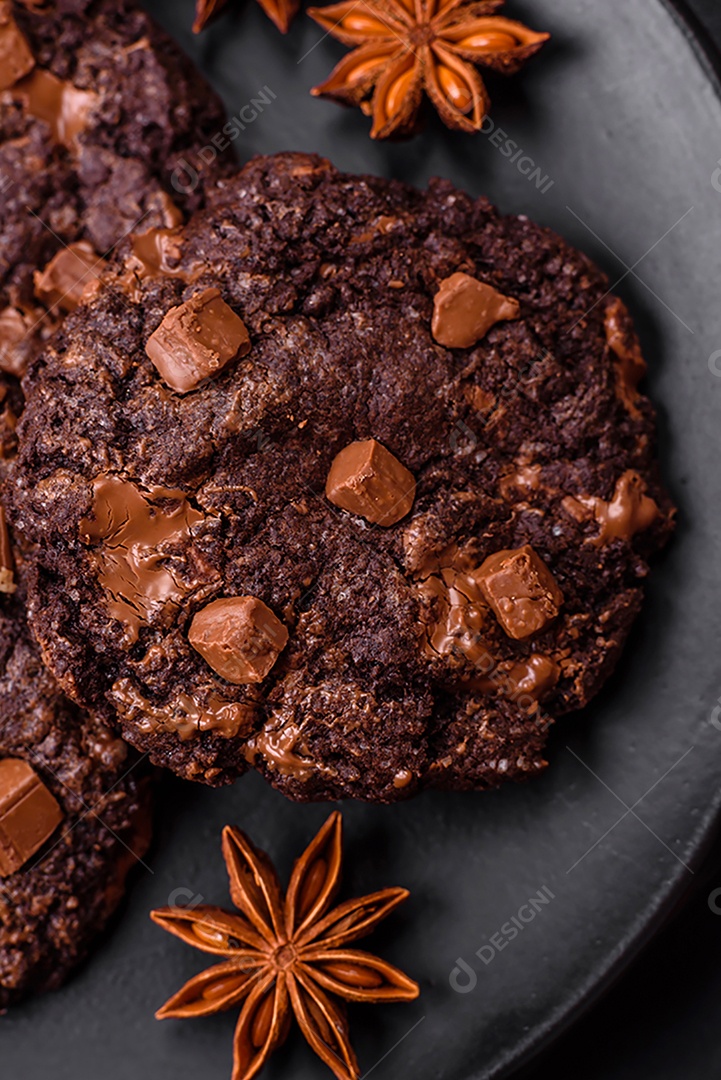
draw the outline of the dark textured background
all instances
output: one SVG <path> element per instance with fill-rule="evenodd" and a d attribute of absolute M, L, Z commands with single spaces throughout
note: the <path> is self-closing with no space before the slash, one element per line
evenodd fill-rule
<path fill-rule="evenodd" d="M 715 899 L 715 890 L 721 888 L 721 844 L 717 842 L 684 905 L 668 927 L 657 936 L 642 956 L 596 1007 L 553 1046 L 540 1060 L 518 1074 L 518 1080 L 545 1080 L 574 1076 L 587 1080 L 707 1080 L 721 1076 L 721 899 Z M 721 5 L 718 0 L 688 0 L 687 4 L 721 53 Z M 711 909 L 708 897 L 720 910 L 716 912 Z"/>

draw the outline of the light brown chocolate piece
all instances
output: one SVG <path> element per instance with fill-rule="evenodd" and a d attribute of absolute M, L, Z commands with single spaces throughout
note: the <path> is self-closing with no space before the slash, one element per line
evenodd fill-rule
<path fill-rule="evenodd" d="M 540 654 L 532 654 L 528 658 L 518 662 L 510 669 L 507 676 L 511 689 L 510 696 L 514 699 L 522 699 L 527 696 L 537 701 L 546 695 L 556 684 L 560 675 L 560 668 L 550 657 Z"/>
<path fill-rule="evenodd" d="M 631 540 L 634 535 L 649 528 L 660 515 L 660 511 L 655 501 L 646 494 L 646 484 L 639 474 L 633 470 L 627 470 L 617 481 L 612 500 L 608 502 L 596 496 L 568 496 L 562 501 L 563 508 L 578 521 L 595 520 L 600 526 L 598 535 L 588 541 L 597 546 L 601 546 L 615 539 Z"/>
<path fill-rule="evenodd" d="M 0 505 L 0 593 L 10 594 L 16 592 L 16 586 L 14 576 L 14 557 L 4 508 Z"/>
<path fill-rule="evenodd" d="M 165 383 L 177 393 L 184 394 L 195 389 L 204 381 L 219 374 L 231 361 L 248 353 L 251 347 L 248 332 L 243 322 L 225 302 L 217 288 L 209 288 L 168 311 L 161 324 L 147 342 L 146 351 Z"/>
<path fill-rule="evenodd" d="M 639 344 L 634 338 L 630 317 L 621 299 L 613 297 L 606 308 L 604 323 L 607 344 L 615 356 L 616 390 L 618 396 L 632 416 L 639 417 L 639 411 L 637 406 L 640 396 L 637 388 L 647 369 Z"/>
<path fill-rule="evenodd" d="M 0 761 L 0 878 L 5 878 L 17 872 L 42 846 L 50 837 L 63 819 L 64 815 L 57 801 L 29 764 L 19 759 L 7 758 Z"/>
<path fill-rule="evenodd" d="M 288 629 L 261 600 L 251 595 L 214 600 L 194 616 L 188 636 L 191 645 L 221 677 L 234 684 L 250 684 L 262 682 L 271 670 L 288 641 Z"/>
<path fill-rule="evenodd" d="M 178 268 L 182 254 L 183 228 L 178 226 L 169 228 L 153 228 L 144 233 L 131 237 L 132 254 L 125 263 L 140 279 L 157 276 L 185 277 L 184 272 Z"/>
<path fill-rule="evenodd" d="M 177 609 L 181 601 L 198 583 L 190 579 L 186 555 L 177 550 L 189 542 L 192 527 L 203 520 L 203 514 L 191 507 L 182 491 L 157 488 L 143 491 L 130 482 L 111 476 L 97 478 L 94 484 L 93 517 L 80 520 L 80 536 L 86 543 L 102 545 L 98 548 L 99 579 L 107 594 L 110 615 L 125 625 L 129 643 L 137 641 L 140 627 L 154 623 L 164 623 Z"/>
<path fill-rule="evenodd" d="M 10 2 L 0 2 L 0 91 L 9 88 L 31 72 L 35 65 L 35 61 L 29 45 L 24 35 L 13 18 Z"/>
<path fill-rule="evenodd" d="M 29 114 L 49 124 L 54 140 L 70 149 L 77 149 L 78 137 L 86 130 L 89 115 L 98 102 L 98 95 L 92 91 L 80 89 L 59 79 L 48 71 L 38 68 L 13 86 L 13 96 L 19 99 Z"/>
<path fill-rule="evenodd" d="M 49 308 L 59 307 L 68 313 L 77 309 L 85 293 L 89 294 L 96 285 L 107 264 L 94 250 L 91 244 L 86 241 L 81 241 L 60 249 L 42 271 L 36 270 L 34 274 L 35 295 Z"/>
<path fill-rule="evenodd" d="M 517 319 L 520 308 L 518 301 L 504 295 L 491 286 L 478 280 L 463 272 L 457 272 L 442 281 L 434 299 L 434 311 L 432 321 L 432 335 L 438 343 L 448 348 L 469 348 L 479 342 L 498 321 Z"/>
<path fill-rule="evenodd" d="M 290 776 L 299 781 L 306 780 L 320 768 L 307 754 L 307 749 L 303 745 L 301 728 L 291 719 L 284 722 L 277 715 L 272 717 L 262 729 L 248 740 L 244 753 L 245 757 L 249 764 L 254 765 L 259 757 L 281 776 Z"/>
<path fill-rule="evenodd" d="M 550 571 L 530 545 L 525 545 L 519 549 L 499 551 L 486 559 L 477 572 L 476 576 L 482 592 L 507 635 L 517 640 L 522 640 L 543 630 L 555 619 L 563 602 L 563 596 Z"/>
<path fill-rule="evenodd" d="M 335 458 L 331 466 L 326 484 L 326 496 L 330 502 L 373 523 L 388 527 L 402 519 L 410 510 L 415 499 L 416 483 L 412 473 L 375 438 L 349 444 Z"/>
<path fill-rule="evenodd" d="M 0 311 L 0 370 L 16 377 L 21 377 L 24 372 L 26 364 L 25 356 L 18 347 L 25 339 L 33 328 L 33 322 L 22 312 L 11 305 Z"/>

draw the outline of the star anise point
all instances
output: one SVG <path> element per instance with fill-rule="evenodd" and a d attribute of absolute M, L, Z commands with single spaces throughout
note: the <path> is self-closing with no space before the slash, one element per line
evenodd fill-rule
<path fill-rule="evenodd" d="M 282 34 L 286 33 L 292 20 L 298 11 L 300 0 L 259 0 L 260 5 Z M 196 0 L 196 10 L 193 28 L 194 33 L 199 33 L 227 6 L 228 0 Z"/>

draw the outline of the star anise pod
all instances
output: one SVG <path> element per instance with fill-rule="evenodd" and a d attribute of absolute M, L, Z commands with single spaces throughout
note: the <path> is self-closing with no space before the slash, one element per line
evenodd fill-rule
<path fill-rule="evenodd" d="M 330 34 L 355 49 L 335 67 L 327 81 L 312 89 L 312 95 L 329 97 L 347 104 L 356 105 L 373 118 L 371 137 L 377 139 L 412 134 L 418 127 L 418 113 L 425 92 L 448 127 L 470 132 L 478 131 L 491 104 L 484 83 L 472 65 L 479 65 L 504 74 L 515 74 L 551 35 L 533 32 L 521 23 L 495 14 L 505 0 L 347 0 L 321 8 L 310 8 L 308 13 Z"/>
<path fill-rule="evenodd" d="M 337 811 L 329 818 L 295 865 L 285 898 L 271 861 L 240 830 L 227 826 L 223 833 L 223 852 L 229 876 L 231 898 L 241 914 L 232 914 L 216 907 L 166 908 L 151 912 L 151 918 L 163 928 L 203 951 L 225 959 L 192 979 L 157 1012 L 157 1019 L 206 1016 L 242 1005 L 235 1033 L 233 1080 L 251 1080 L 288 1034 L 292 1012 L 310 1045 L 340 1080 L 357 1080 L 360 1071 L 349 1038 L 344 1005 L 329 995 L 357 1002 L 408 1001 L 418 997 L 418 985 L 382 959 L 346 946 L 369 932 L 409 895 L 403 888 L 390 888 L 331 908 L 340 882 L 342 819 Z"/>
<path fill-rule="evenodd" d="M 264 11 L 282 33 L 286 33 L 300 6 L 300 0 L 258 0 Z M 200 33 L 221 11 L 227 4 L 229 0 L 196 0 L 196 10 L 193 28 L 195 33 Z"/>

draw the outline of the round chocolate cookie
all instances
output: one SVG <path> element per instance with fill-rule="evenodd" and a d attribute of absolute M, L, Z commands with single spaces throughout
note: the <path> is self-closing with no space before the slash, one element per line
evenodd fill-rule
<path fill-rule="evenodd" d="M 164 230 L 125 249 L 125 262 L 110 270 L 95 298 L 70 318 L 31 376 L 13 497 L 14 521 L 33 545 L 32 620 L 47 660 L 70 696 L 116 720 L 130 741 L 182 776 L 221 784 L 253 765 L 293 799 L 354 797 L 393 802 L 425 787 L 480 788 L 539 772 L 550 717 L 584 705 L 609 676 L 641 602 L 647 560 L 672 530 L 673 508 L 656 475 L 653 408 L 637 388 L 645 366 L 629 316 L 597 267 L 555 235 L 522 217 L 507 217 L 438 179 L 423 193 L 389 180 L 344 175 L 317 156 L 287 154 L 253 160 L 225 189 L 217 203 L 171 234 Z"/>
<path fill-rule="evenodd" d="M 183 212 L 199 207 L 222 168 L 223 154 L 209 166 L 198 156 L 225 123 L 222 103 L 168 37 L 131 0 L 52 0 L 41 4 L 26 0 L 0 0 L 0 369 L 18 376 L 64 314 L 78 306 L 85 289 L 94 284 L 111 250 L 124 236 L 156 226 L 174 226 L 183 220 Z M 217 155 L 213 146 L 205 158 Z"/>
<path fill-rule="evenodd" d="M 26 626 L 22 586 L 17 587 L 16 568 L 0 512 L 0 1009 L 32 993 L 57 988 L 84 957 L 122 898 L 128 872 L 146 853 L 150 838 L 150 798 L 148 774 L 136 755 L 102 721 L 93 719 L 64 698 L 43 662 Z"/>

